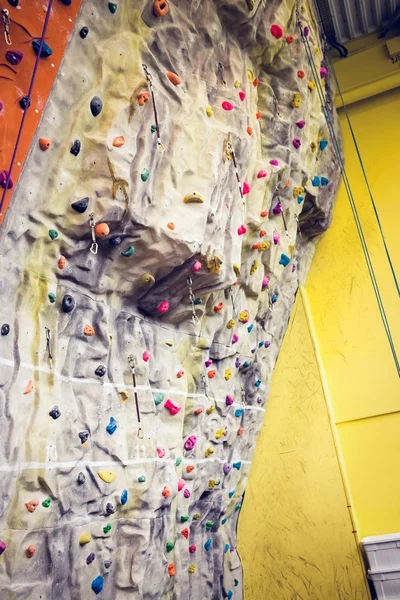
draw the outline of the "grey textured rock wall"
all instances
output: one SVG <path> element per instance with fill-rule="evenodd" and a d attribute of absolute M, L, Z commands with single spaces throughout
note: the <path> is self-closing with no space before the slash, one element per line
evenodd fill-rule
<path fill-rule="evenodd" d="M 68 49 L 1 232 L 1 322 L 10 324 L 10 334 L 0 337 L 1 389 L 1 539 L 7 547 L 0 559 L 0 597 L 7 599 L 85 600 L 97 594 L 106 599 L 242 598 L 242 571 L 236 548 L 236 527 L 256 439 L 263 420 L 272 373 L 300 279 L 304 279 L 313 253 L 313 240 L 329 225 L 339 172 L 330 144 L 322 150 L 327 136 L 315 84 L 297 26 L 294 1 L 195 0 L 169 2 L 167 15 L 156 18 L 151 1 L 119 0 L 114 14 L 103 1 L 84 0 Z M 298 6 L 319 69 L 324 56 L 309 5 Z M 143 63 L 151 75 L 164 153 L 158 152 L 153 105 Z M 97 255 L 91 252 L 90 213 L 100 226 Z M 94 96 L 102 99 L 102 111 L 95 117 L 90 105 Z M 42 153 L 38 141 L 41 136 L 52 140 L 52 149 Z M 70 205 L 88 197 L 88 208 L 80 213 Z M 62 310 L 65 295 L 74 297 L 73 310 Z M 136 391 L 144 439 L 138 438 Z M 243 204 L 236 177 L 233 157 L 245 195 Z M 176 73 L 183 83 L 174 85 L 165 73 Z M 79 154 L 69 152 L 75 140 L 81 141 Z M 78 33 L 84 25 L 90 30 L 84 40 Z M 133 384 L 130 355 L 135 369 L 136 389 Z M 187 276 L 192 278 L 192 304 Z"/>

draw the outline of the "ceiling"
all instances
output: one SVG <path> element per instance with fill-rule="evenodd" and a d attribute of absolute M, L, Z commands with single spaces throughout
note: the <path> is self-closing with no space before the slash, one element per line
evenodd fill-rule
<path fill-rule="evenodd" d="M 317 4 L 326 29 L 334 29 L 336 40 L 341 43 L 344 43 L 375 31 L 380 31 L 382 27 L 388 24 L 395 14 L 400 8 L 400 0 L 317 0 Z"/>

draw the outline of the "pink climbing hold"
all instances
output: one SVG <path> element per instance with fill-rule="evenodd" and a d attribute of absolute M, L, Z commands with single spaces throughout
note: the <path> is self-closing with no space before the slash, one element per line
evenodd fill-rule
<path fill-rule="evenodd" d="M 238 334 L 235 333 L 232 338 L 232 344 L 234 344 L 238 342 L 239 338 Z"/>
<path fill-rule="evenodd" d="M 263 279 L 262 283 L 262 287 L 264 288 L 268 287 L 269 284 L 269 280 L 267 276 L 264 276 Z"/>
<path fill-rule="evenodd" d="M 251 188 L 250 187 L 249 183 L 246 181 L 244 181 L 242 185 L 242 193 L 243 195 L 247 195 L 250 191 Z"/>
<path fill-rule="evenodd" d="M 323 79 L 327 77 L 328 72 L 326 68 L 325 67 L 321 67 L 320 70 L 320 77 Z"/>
<path fill-rule="evenodd" d="M 192 271 L 194 272 L 198 272 L 202 267 L 202 265 L 200 261 L 196 261 L 192 266 Z"/>
<path fill-rule="evenodd" d="M 292 142 L 295 149 L 299 149 L 301 145 L 301 140 L 298 138 L 294 138 Z"/>
<path fill-rule="evenodd" d="M 190 546 L 189 547 L 189 552 L 192 553 L 196 552 L 196 548 L 197 549 L 195 544 L 194 544 Z"/>
<path fill-rule="evenodd" d="M 189 490 L 187 487 L 184 491 L 184 496 L 186 499 L 190 498 L 191 495 Z"/>
<path fill-rule="evenodd" d="M 273 166 L 279 167 L 277 166 L 279 166 L 279 162 L 275 159 L 271 159 L 273 160 L 270 160 L 270 164 Z"/>
<path fill-rule="evenodd" d="M 169 303 L 166 301 L 164 301 L 160 303 L 158 307 L 158 312 L 163 313 L 167 312 L 169 309 Z"/>
<path fill-rule="evenodd" d="M 223 101 L 225 102 L 222 102 L 222 107 L 225 111 L 229 111 L 233 110 L 234 106 L 231 102 L 227 101 Z"/>
<path fill-rule="evenodd" d="M 185 450 L 189 451 L 193 449 L 196 444 L 197 440 L 197 437 L 193 435 L 192 435 L 188 437 L 184 444 L 184 446 Z"/>
<path fill-rule="evenodd" d="M 276 246 L 278 244 L 280 239 L 280 235 L 278 231 L 276 229 L 273 234 L 273 241 Z"/>
<path fill-rule="evenodd" d="M 232 397 L 233 396 L 227 395 L 226 398 L 226 406 L 230 406 L 232 405 L 234 401 Z"/>
<path fill-rule="evenodd" d="M 143 360 L 144 362 L 148 362 L 150 358 L 150 352 L 146 350 L 146 351 L 143 352 Z"/>
<path fill-rule="evenodd" d="M 246 97 L 246 92 L 242 91 L 239 91 L 239 97 L 241 101 L 244 101 Z"/>
<path fill-rule="evenodd" d="M 3 170 L 0 174 L 0 186 L 4 189 L 6 188 L 7 180 L 9 173 L 9 171 L 7 170 Z M 10 177 L 8 184 L 8 189 L 12 189 L 14 185 L 12 180 Z"/>
<path fill-rule="evenodd" d="M 275 38 L 280 39 L 283 37 L 284 31 L 283 33 L 283 29 L 280 25 L 276 24 L 273 24 L 270 29 L 271 33 Z"/>
<path fill-rule="evenodd" d="M 258 179 L 267 177 L 267 171 L 263 169 L 262 169 L 258 172 L 257 177 Z"/>
<path fill-rule="evenodd" d="M 169 411 L 171 415 L 176 415 L 180 411 L 182 407 L 173 403 L 170 399 L 166 399 L 168 400 L 164 403 L 164 407 Z"/>
<path fill-rule="evenodd" d="M 186 484 L 185 485 L 185 480 L 181 478 L 178 481 L 178 491 L 180 491 L 184 488 Z"/>
<path fill-rule="evenodd" d="M 306 122 L 304 120 L 300 120 L 296 122 L 297 127 L 301 129 L 303 129 L 305 126 Z"/>
<path fill-rule="evenodd" d="M 164 457 L 166 453 L 165 449 L 157 447 L 157 454 L 159 459 L 160 457 L 160 459 Z"/>
<path fill-rule="evenodd" d="M 0 541 L 0 555 L 2 555 L 5 551 L 7 547 L 5 542 L 1 540 Z"/>
<path fill-rule="evenodd" d="M 238 235 L 242 235 L 246 233 L 247 231 L 247 229 L 245 225 L 243 224 L 238 228 L 237 232 L 238 230 Z"/>
<path fill-rule="evenodd" d="M 205 361 L 205 365 L 207 368 L 210 367 L 213 361 L 210 359 L 209 359 Z"/>

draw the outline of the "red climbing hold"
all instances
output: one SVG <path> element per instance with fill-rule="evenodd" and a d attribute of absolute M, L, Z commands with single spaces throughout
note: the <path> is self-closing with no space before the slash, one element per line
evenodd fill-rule
<path fill-rule="evenodd" d="M 271 33 L 275 38 L 280 39 L 283 37 L 283 30 L 281 26 L 277 24 L 273 24 L 270 29 Z"/>
<path fill-rule="evenodd" d="M 242 91 L 239 91 L 239 97 L 241 101 L 244 101 L 246 97 L 246 92 Z"/>
<path fill-rule="evenodd" d="M 163 313 L 167 312 L 169 309 L 169 303 L 166 301 L 164 301 L 160 303 L 158 307 L 158 312 Z"/>
<path fill-rule="evenodd" d="M 263 169 L 262 169 L 258 172 L 257 177 L 258 179 L 267 177 L 267 171 Z"/>
<path fill-rule="evenodd" d="M 243 195 L 247 195 L 250 191 L 251 188 L 250 187 L 249 183 L 247 181 L 243 181 L 242 190 Z"/>
<path fill-rule="evenodd" d="M 301 79 L 303 79 L 305 76 L 305 72 L 302 70 L 298 70 L 297 72 L 297 76 Z"/>
<path fill-rule="evenodd" d="M 247 130 L 248 135 L 252 135 L 253 134 L 253 130 L 252 127 L 248 126 L 250 127 L 247 127 L 246 132 Z"/>
<path fill-rule="evenodd" d="M 227 101 L 223 101 L 225 102 L 222 102 L 222 107 L 225 111 L 229 111 L 233 110 L 234 106 L 231 102 Z"/>
<path fill-rule="evenodd" d="M 183 535 L 187 540 L 189 536 L 189 530 L 188 528 L 184 528 L 181 532 L 182 536 Z"/>
<path fill-rule="evenodd" d="M 256 87 L 258 86 L 259 82 L 259 78 L 255 78 L 253 81 L 253 86 Z"/>
<path fill-rule="evenodd" d="M 286 41 L 289 45 L 290 44 L 294 42 L 294 36 L 290 35 L 286 37 Z"/>

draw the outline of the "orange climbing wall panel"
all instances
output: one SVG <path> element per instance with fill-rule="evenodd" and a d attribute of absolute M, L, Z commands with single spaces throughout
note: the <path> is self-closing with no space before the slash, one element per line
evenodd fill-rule
<path fill-rule="evenodd" d="M 0 20 L 1 35 L 0 40 L 0 101 L 3 105 L 0 115 L 0 172 L 9 168 L 23 112 L 18 102 L 28 91 L 36 58 L 29 35 L 18 24 L 26 28 L 35 39 L 41 37 L 48 1 L 40 0 L 20 0 L 18 8 L 10 6 L 6 0 L 2 0 L 1 8 L 8 8 L 11 21 L 10 28 L 11 46 L 6 44 L 3 24 Z M 31 106 L 28 111 L 12 174 L 12 181 L 16 184 L 33 137 L 52 87 L 82 0 L 73 0 L 70 6 L 66 6 L 59 0 L 54 0 L 45 40 L 52 50 L 52 55 L 46 58 L 41 58 L 32 94 Z M 25 54 L 19 65 L 10 65 L 5 58 L 6 50 L 19 50 Z M 12 190 L 9 190 L 6 195 L 0 222 L 10 201 Z M 12 72 L 5 64 L 13 68 L 17 73 Z"/>

